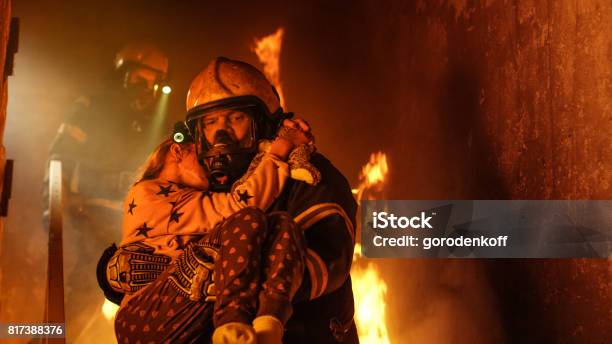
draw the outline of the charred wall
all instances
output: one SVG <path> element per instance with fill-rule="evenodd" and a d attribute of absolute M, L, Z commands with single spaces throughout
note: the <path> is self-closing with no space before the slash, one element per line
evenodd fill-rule
<path fill-rule="evenodd" d="M 392 198 L 539 199 L 610 199 L 612 176 L 611 59 L 612 5 L 605 1 L 418 1 L 413 4 L 396 3 L 390 6 L 369 1 L 363 9 L 373 14 L 373 39 L 368 40 L 372 51 L 380 52 L 380 63 L 395 67 L 384 74 L 383 82 L 388 85 L 388 112 L 399 114 L 392 120 L 399 125 L 387 127 L 394 133 L 387 142 L 392 158 Z M 497 305 L 503 337 L 509 342 L 549 342 L 563 339 L 569 342 L 595 342 L 607 337 L 607 326 L 612 320 L 610 291 L 612 271 L 608 260 L 490 260 L 485 262 L 467 261 L 445 266 L 450 273 L 471 267 L 487 275 L 486 283 L 493 291 L 493 303 Z M 398 262 L 394 271 L 414 271 L 414 264 Z M 437 262 L 422 261 L 423 266 L 435 271 L 441 269 Z M 433 287 L 446 283 L 441 279 Z"/>

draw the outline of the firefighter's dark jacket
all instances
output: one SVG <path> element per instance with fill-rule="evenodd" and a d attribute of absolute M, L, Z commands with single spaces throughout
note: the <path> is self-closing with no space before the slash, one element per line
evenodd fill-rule
<path fill-rule="evenodd" d="M 307 273 L 294 303 L 294 313 L 288 323 L 284 341 L 288 343 L 358 343 L 355 325 L 353 321 L 354 305 L 351 283 L 349 273 L 352 260 L 355 238 L 355 220 L 357 206 L 347 180 L 326 158 L 319 154 L 314 154 L 310 162 L 319 169 L 322 175 L 322 181 L 316 186 L 293 180 L 289 180 L 283 192 L 270 210 L 284 210 L 290 212 L 304 231 L 308 243 L 307 262 Z"/>

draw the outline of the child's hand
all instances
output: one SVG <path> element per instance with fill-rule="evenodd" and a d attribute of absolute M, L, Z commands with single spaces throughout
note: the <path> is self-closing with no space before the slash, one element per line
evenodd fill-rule
<path fill-rule="evenodd" d="M 288 119 L 284 120 L 283 125 L 291 128 L 300 129 L 305 132 L 311 132 L 311 129 L 307 122 L 303 119 L 299 118 L 294 118 L 296 119 Z"/>
<path fill-rule="evenodd" d="M 284 120 L 283 125 L 280 129 L 276 139 L 270 144 L 269 152 L 277 156 L 283 160 L 287 160 L 289 154 L 294 148 L 303 144 L 314 143 L 314 137 L 311 132 L 308 124 L 302 119 L 290 119 Z"/>
<path fill-rule="evenodd" d="M 286 161 L 290 152 L 293 150 L 294 146 L 290 141 L 284 138 L 278 137 L 271 142 L 269 147 L 268 152 L 276 156 L 282 160 Z"/>
<path fill-rule="evenodd" d="M 302 144 L 310 143 L 314 143 L 314 136 L 312 135 L 310 127 L 307 122 L 300 118 L 295 119 L 290 119 L 284 120 L 283 125 L 279 131 L 278 137 L 282 137 L 287 139 L 293 143 L 295 148 L 296 147 Z"/>

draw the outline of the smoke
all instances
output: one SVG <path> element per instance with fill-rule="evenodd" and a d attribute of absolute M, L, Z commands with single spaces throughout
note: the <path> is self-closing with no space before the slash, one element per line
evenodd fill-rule
<path fill-rule="evenodd" d="M 318 1 L 289 5 L 270 2 L 249 4 L 130 1 L 126 2 L 14 2 L 14 14 L 22 18 L 20 50 L 16 56 L 15 75 L 9 78 L 9 106 L 5 140 L 8 158 L 15 158 L 14 191 L 2 246 L 1 318 L 8 321 L 41 321 L 47 240 L 41 225 L 41 188 L 47 149 L 63 117 L 75 97 L 97 91 L 116 50 L 128 40 L 144 38 L 155 40 L 169 53 L 173 90 L 167 107 L 175 120 L 184 116 L 184 98 L 189 82 L 209 60 L 220 54 L 258 65 L 250 49 L 254 37 L 263 37 L 281 26 L 285 28 L 281 64 L 284 94 L 293 112 L 309 121 L 317 138 L 318 147 L 347 177 L 353 186 L 358 185 L 358 172 L 372 151 L 384 150 L 392 164 L 387 197 L 397 199 L 545 198 L 555 194 L 560 198 L 609 198 L 609 134 L 606 107 L 609 103 L 607 45 L 609 34 L 609 3 L 596 1 L 582 5 L 551 1 L 535 4 L 488 2 L 486 6 L 461 2 L 395 2 L 363 1 L 343 2 Z M 398 260 L 376 262 L 388 286 L 389 332 L 393 343 L 414 342 L 497 342 L 519 338 L 525 330 L 547 341 L 575 335 L 574 340 L 592 341 L 605 335 L 595 319 L 609 319 L 610 272 L 609 261 L 548 264 L 538 262 Z M 540 318 L 524 318 L 523 313 L 538 314 Z M 562 61 L 557 67 L 549 62 Z"/>

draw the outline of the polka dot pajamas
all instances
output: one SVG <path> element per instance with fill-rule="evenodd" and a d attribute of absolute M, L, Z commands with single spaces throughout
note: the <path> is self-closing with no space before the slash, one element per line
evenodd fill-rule
<path fill-rule="evenodd" d="M 129 342 L 134 343 L 138 340 L 142 343 L 149 341 L 160 342 L 196 342 L 210 337 L 214 328 L 229 322 L 251 323 L 255 316 L 272 315 L 286 323 L 292 312 L 291 301 L 302 281 L 306 248 L 304 236 L 288 213 L 277 212 L 266 215 L 258 208 L 248 207 L 234 214 L 185 251 L 211 247 L 216 251 L 211 274 L 206 275 L 208 280 L 204 285 L 214 284 L 214 288 L 208 287 L 203 293 L 214 291 L 216 302 L 205 302 L 203 298 L 197 301 L 191 300 L 189 294 L 190 286 L 179 288 L 180 280 L 193 280 L 193 273 L 189 273 L 189 266 L 195 265 L 189 259 L 190 255 L 184 253 L 152 284 L 140 291 L 118 312 L 115 324 L 116 335 L 119 343 Z"/>

